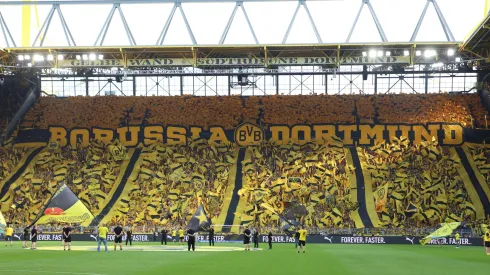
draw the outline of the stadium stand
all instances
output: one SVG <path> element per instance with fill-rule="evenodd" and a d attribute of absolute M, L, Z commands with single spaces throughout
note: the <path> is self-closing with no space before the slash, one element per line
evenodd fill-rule
<path fill-rule="evenodd" d="M 113 128 L 124 125 L 158 124 L 163 125 L 198 125 L 206 128 L 212 125 L 220 125 L 226 128 L 231 128 L 244 121 L 255 122 L 258 112 L 257 99 L 243 99 L 239 97 L 140 97 L 110 97 L 72 97 L 64 98 L 42 97 L 36 106 L 28 115 L 26 119 L 30 121 L 37 121 L 33 126 L 46 129 L 49 125 L 58 125 L 69 129 L 74 127 L 89 128 L 96 126 L 104 128 Z M 90 112 L 86 112 L 87 106 L 94 106 Z"/>
<path fill-rule="evenodd" d="M 126 149 L 116 143 L 109 145 L 93 140 L 87 148 L 73 148 L 69 146 L 62 148 L 51 143 L 40 152 L 17 180 L 11 184 L 7 192 L 2 199 L 2 212 L 18 224 L 25 224 L 33 221 L 41 208 L 62 183 L 66 183 L 70 188 L 94 214 L 99 213 L 103 207 L 107 196 L 114 188 L 119 174 L 121 165 Z M 119 155 L 114 154 L 118 150 Z"/>
<path fill-rule="evenodd" d="M 374 227 L 397 227 L 432 226 L 439 222 L 480 219 L 484 217 L 483 208 L 454 148 L 440 146 L 433 141 L 426 141 L 419 145 L 411 145 L 402 137 L 389 144 L 379 144 L 367 148 L 355 147 L 361 167 L 355 167 L 351 150 L 344 147 L 341 140 L 336 138 L 324 146 L 312 143 L 277 145 L 267 143 L 247 148 L 243 161 L 238 159 L 239 151 L 236 144 L 210 144 L 204 139 L 197 139 L 184 146 L 161 144 L 142 146 L 137 162 L 128 167 L 129 155 L 136 149 L 127 149 L 116 141 L 106 144 L 92 140 L 88 147 L 60 148 L 59 144 L 51 142 L 45 148 L 37 147 L 39 151 L 16 179 L 3 184 L 2 211 L 11 220 L 21 224 L 32 221 L 41 207 L 61 183 L 66 183 L 91 211 L 112 225 L 119 223 L 150 227 L 163 225 L 173 228 L 182 227 L 202 202 L 213 224 L 223 224 L 232 214 L 239 225 L 252 222 L 266 228 L 275 228 L 284 226 L 274 212 L 285 213 L 291 210 L 291 206 L 284 202 L 300 203 L 308 213 L 302 220 L 307 226 L 323 228 L 345 228 L 364 227 L 366 216 L 360 217 L 357 191 L 366 187 L 365 207 Z M 45 129 L 52 125 L 69 128 L 112 128 L 130 125 L 174 125 L 210 127 L 217 124 L 231 130 L 242 122 L 258 123 L 265 128 L 275 124 L 410 123 L 453 122 L 468 128 L 486 127 L 485 117 L 488 113 L 477 94 L 437 94 L 431 95 L 326 96 L 322 95 L 301 96 L 227 97 L 70 97 L 66 98 L 42 97 L 26 116 L 23 127 Z M 0 180 L 7 179 L 32 150 L 10 146 L 0 148 L 1 171 Z M 467 146 L 469 160 L 476 165 L 481 179 L 488 191 L 490 154 L 488 147 Z M 238 192 L 240 202 L 236 209 L 228 209 L 236 180 L 243 184 Z M 360 172 L 355 169 L 361 169 L 365 179 L 356 179 Z M 239 166 L 244 177 L 236 179 Z"/>
<path fill-rule="evenodd" d="M 490 149 L 487 144 L 487 146 L 480 144 L 472 144 L 467 146 L 468 150 L 470 153 L 471 159 L 476 167 L 479 174 L 482 178 L 482 181 L 486 183 L 486 184 L 490 189 Z"/>
<path fill-rule="evenodd" d="M 183 227 L 200 204 L 199 199 L 206 205 L 208 216 L 215 225 L 221 212 L 228 181 L 228 177 L 231 167 L 236 160 L 236 149 L 234 144 L 213 146 L 209 145 L 206 140 L 200 139 L 191 143 L 189 147 L 185 146 L 167 146 L 157 143 L 144 148 L 141 155 L 142 160 L 138 167 L 139 171 L 137 178 L 130 183 L 130 188 L 123 194 L 120 202 L 113 211 L 109 224 L 121 223 L 142 226 L 164 225 L 170 227 Z"/>
<path fill-rule="evenodd" d="M 303 205 L 308 213 L 303 222 L 308 226 L 327 227 L 356 227 L 355 221 L 351 217 L 351 212 L 356 210 L 358 206 L 356 199 L 351 197 L 351 176 L 355 168 L 347 164 L 346 152 L 341 142 L 321 146 L 310 143 L 301 146 L 292 144 L 280 146 L 269 144 L 259 147 L 251 147 L 248 151 L 243 162 L 245 183 L 239 193 L 246 202 L 242 208 L 242 212 L 238 214 L 242 223 L 255 222 L 261 227 L 272 228 L 280 227 L 282 223 L 278 216 L 273 214 L 287 212 L 287 208 L 282 202 L 297 202 Z M 262 203 L 267 205 L 265 211 Z"/>
<path fill-rule="evenodd" d="M 50 125 L 62 126 L 68 129 L 75 127 L 86 128 L 94 127 L 113 128 L 124 125 L 158 124 L 163 125 L 196 125 L 206 128 L 213 125 L 220 125 L 229 130 L 242 122 L 259 123 L 264 126 L 275 124 L 284 124 L 289 125 L 319 123 L 410 123 L 453 122 L 471 128 L 485 128 L 485 115 L 489 116 L 477 94 L 457 95 L 444 94 L 428 95 L 402 95 L 358 96 L 347 95 L 343 96 L 328 96 L 322 95 L 302 96 L 226 97 L 112 97 L 71 97 L 65 98 L 41 97 L 35 107 L 27 114 L 26 121 L 32 121 L 35 128 L 45 129 Z M 90 113 L 86 111 L 88 105 L 91 109 Z"/>
<path fill-rule="evenodd" d="M 11 144 L 0 147 L 0 162 L 1 166 L 0 173 L 0 182 L 4 181 L 7 178 L 15 171 L 15 169 L 29 150 L 29 148 L 23 147 L 15 147 Z"/>
<path fill-rule="evenodd" d="M 405 137 L 390 144 L 381 144 L 368 148 L 359 148 L 361 161 L 363 168 L 368 174 L 367 180 L 372 182 L 374 204 L 380 221 L 380 226 L 394 226 L 398 227 L 419 226 L 433 226 L 442 222 L 462 221 L 463 219 L 467 221 L 477 219 L 477 211 L 472 203 L 476 203 L 469 194 L 467 188 L 458 172 L 457 166 L 461 166 L 460 161 L 450 149 L 438 146 L 437 142 L 424 142 L 419 146 L 410 146 Z"/>

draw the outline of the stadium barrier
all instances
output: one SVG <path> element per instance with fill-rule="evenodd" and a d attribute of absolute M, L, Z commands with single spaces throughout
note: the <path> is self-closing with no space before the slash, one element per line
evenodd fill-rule
<path fill-rule="evenodd" d="M 384 244 L 388 245 L 393 244 L 402 244 L 413 245 L 420 244 L 419 240 L 423 237 L 403 236 L 362 236 L 340 235 L 309 235 L 307 238 L 307 243 L 322 244 Z M 213 239 L 217 243 L 241 243 L 243 240 L 243 235 L 235 234 L 226 235 L 216 234 Z M 154 236 L 153 234 L 133 234 L 131 239 L 135 242 L 161 242 L 161 235 Z M 97 242 L 97 234 L 72 234 L 72 242 L 85 241 Z M 62 234 L 54 233 L 40 233 L 38 236 L 38 241 L 62 241 Z M 284 234 L 274 234 L 272 237 L 272 243 L 296 243 L 295 238 Z M 461 246 L 482 246 L 483 243 L 481 238 L 460 238 Z M 456 240 L 452 237 L 445 237 L 440 239 L 443 245 L 456 245 Z M 206 243 L 209 242 L 209 235 L 203 234 L 197 237 L 198 242 Z M 259 243 L 268 243 L 268 235 L 259 235 Z M 22 234 L 14 234 L 14 240 L 23 240 Z M 114 234 L 108 234 L 107 241 L 114 241 Z M 432 240 L 427 245 L 438 245 L 436 240 Z M 172 236 L 168 235 L 167 242 L 170 243 L 173 241 Z M 122 241 L 126 240 L 125 234 Z M 179 241 L 176 236 L 175 241 Z M 188 239 L 185 236 L 185 241 Z"/>

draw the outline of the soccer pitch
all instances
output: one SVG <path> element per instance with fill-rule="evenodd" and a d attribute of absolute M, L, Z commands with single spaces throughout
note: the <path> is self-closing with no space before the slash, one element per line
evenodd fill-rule
<path fill-rule="evenodd" d="M 485 255 L 483 247 L 462 247 L 458 250 L 453 246 L 443 246 L 445 247 L 413 245 L 364 245 L 308 244 L 306 254 L 296 252 L 293 244 L 273 244 L 273 250 L 269 251 L 266 244 L 260 244 L 263 250 L 246 252 L 247 251 L 227 249 L 231 247 L 241 248 L 241 244 L 218 244 L 218 249 L 232 251 L 201 251 L 207 247 L 203 242 L 195 248 L 201 252 L 173 251 L 132 251 L 128 250 L 114 251 L 112 242 L 108 254 L 87 249 L 96 247 L 95 242 L 77 242 L 72 244 L 83 250 L 62 251 L 61 242 L 38 242 L 39 251 L 23 250 L 20 242 L 15 242 L 13 247 L 5 247 L 2 242 L 0 249 L 0 274 L 24 274 L 28 275 L 41 274 L 93 275 L 98 274 L 116 275 L 129 274 L 229 274 L 235 275 L 249 274 L 357 274 L 395 275 L 432 274 L 456 275 L 467 274 L 487 274 L 490 267 L 490 256 Z M 158 243 L 134 243 L 133 249 L 151 250 L 162 248 Z M 184 247 L 171 244 L 168 249 L 179 250 Z"/>

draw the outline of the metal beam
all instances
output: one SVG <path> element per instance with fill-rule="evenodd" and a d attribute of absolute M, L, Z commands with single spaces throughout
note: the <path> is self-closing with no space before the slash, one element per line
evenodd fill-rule
<path fill-rule="evenodd" d="M 224 44 L 224 42 L 226 38 L 235 16 L 238 9 L 240 7 L 244 15 L 247 22 L 247 24 L 256 44 L 259 44 L 255 33 L 249 18 L 247 14 L 242 1 L 237 1 L 235 6 L 224 30 L 220 40 L 218 44 Z"/>
<path fill-rule="evenodd" d="M 100 32 L 94 44 L 94 46 L 98 46 L 96 45 L 102 46 L 111 23 L 116 10 L 118 10 L 120 16 L 130 44 L 132 46 L 136 46 L 136 42 L 132 33 L 126 20 L 120 4 L 117 3 L 113 5 L 113 6 L 109 13 L 109 14 Z"/>
<path fill-rule="evenodd" d="M 349 43 L 351 38 L 359 19 L 361 14 L 365 4 L 366 5 L 367 5 L 373 20 L 376 26 L 379 33 L 380 37 L 383 42 L 388 42 L 387 38 L 385 34 L 381 24 L 378 19 L 373 7 L 369 0 L 362 0 L 362 3 L 360 8 L 357 14 L 350 31 L 347 38 L 346 43 Z"/>
<path fill-rule="evenodd" d="M 375 12 L 373 7 L 369 0 L 365 0 L 371 13 L 373 19 L 375 23 L 381 38 L 383 42 L 387 42 L 388 41 L 381 24 L 378 19 Z"/>
<path fill-rule="evenodd" d="M 238 8 L 241 4 L 241 2 L 236 2 L 236 4 L 232 12 L 225 28 L 220 39 L 219 44 L 224 44 L 224 42 L 226 38 L 230 28 L 235 16 L 236 12 Z"/>
<path fill-rule="evenodd" d="M 431 0 L 435 8 L 435 9 L 440 21 L 446 35 L 447 40 L 450 41 L 455 41 L 455 39 L 444 17 L 444 16 L 437 3 L 436 0 Z"/>
<path fill-rule="evenodd" d="M 259 43 L 253 28 L 248 16 L 244 7 L 242 3 L 241 7 L 250 30 L 253 36 L 254 40 L 256 44 L 260 44 Z"/>
<path fill-rule="evenodd" d="M 174 5 L 165 24 L 159 37 L 157 41 L 156 45 L 163 45 L 164 40 L 166 36 L 170 25 L 172 21 L 174 15 L 177 8 L 177 7 L 174 3 Z"/>
<path fill-rule="evenodd" d="M 59 18 L 62 25 L 65 36 L 70 47 L 71 46 L 76 46 L 75 40 L 74 39 L 63 15 L 60 7 L 58 5 L 57 9 Z"/>
<path fill-rule="evenodd" d="M 52 19 L 52 17 L 56 9 L 56 5 L 53 5 L 41 27 L 33 42 L 32 47 L 35 47 L 37 41 L 41 36 L 42 33 L 44 33 L 42 39 L 41 37 L 40 46 L 42 47 L 47 31 L 49 28 L 50 23 Z"/>
<path fill-rule="evenodd" d="M 101 31 L 100 31 L 94 44 L 94 46 L 97 46 L 98 42 L 101 47 L 102 45 L 104 40 L 111 22 L 116 9 L 116 4 L 114 4 L 110 11 L 108 16 L 102 27 Z M 100 39 L 100 44 L 99 42 Z"/>
<path fill-rule="evenodd" d="M 417 24 L 412 36 L 410 40 L 410 42 L 414 42 L 417 36 L 422 23 L 424 19 L 430 3 L 432 1 L 428 0 L 426 3 L 426 4 Z"/>
<path fill-rule="evenodd" d="M 13 5 L 18 5 L 22 6 L 27 5 L 51 5 L 55 4 L 64 5 L 104 4 L 106 5 L 111 4 L 144 4 L 167 3 L 173 3 L 177 2 L 182 3 L 223 3 L 236 2 L 236 0 L 177 0 L 179 1 L 173 0 L 74 0 L 72 1 L 68 0 L 62 1 L 30 1 L 26 2 L 22 1 L 9 1 L 1 2 L 0 6 Z M 243 2 L 292 2 L 292 1 L 296 2 L 298 0 L 243 0 Z M 335 1 L 340 1 L 338 0 L 307 0 L 310 2 L 314 1 L 318 2 Z"/>
<path fill-rule="evenodd" d="M 15 42 L 5 21 L 1 12 L 0 13 L 0 24 L 4 38 L 8 47 L 10 47 L 10 45 L 9 38 L 15 48 L 16 47 L 17 47 Z"/>
<path fill-rule="evenodd" d="M 136 44 L 136 42 L 132 33 L 126 20 L 123 12 L 122 9 L 119 4 L 117 4 L 117 8 L 119 12 L 124 27 L 127 35 L 128 37 L 129 43 L 130 41 L 131 46 L 135 46 Z"/>
<path fill-rule="evenodd" d="M 364 7 L 365 2 L 363 1 L 357 14 L 354 21 L 350 31 L 346 40 L 346 43 L 349 43 L 354 30 L 356 26 L 361 14 Z"/>
<path fill-rule="evenodd" d="M 293 25 L 298 12 L 301 6 L 301 2 L 299 0 L 298 5 L 294 13 L 287 30 L 283 39 L 282 44 L 285 44 L 289 36 L 289 34 L 291 30 Z"/>
<path fill-rule="evenodd" d="M 413 34 L 410 40 L 410 42 L 414 42 L 416 38 L 422 23 L 424 19 L 430 3 L 432 3 L 433 4 L 440 22 L 444 32 L 448 41 L 455 41 L 455 39 L 444 17 L 444 16 L 437 3 L 436 0 L 427 0 L 427 2 L 421 15 L 415 29 Z"/>
<path fill-rule="evenodd" d="M 317 38 L 318 43 L 323 43 L 320 35 L 317 29 L 316 25 L 310 12 L 306 3 L 304 0 L 302 2 L 302 3 L 305 10 L 309 18 L 310 22 Z"/>
<path fill-rule="evenodd" d="M 184 21 L 186 27 L 189 35 L 193 44 L 194 45 L 198 44 L 197 43 L 192 31 L 192 30 L 185 15 L 185 14 L 180 2 L 176 2 L 175 5 L 177 5 L 180 11 Z"/>
<path fill-rule="evenodd" d="M 288 38 L 293 25 L 298 12 L 301 6 L 303 6 L 306 12 L 309 19 L 314 32 L 317 39 L 318 43 L 323 43 L 320 35 L 316 27 L 315 23 L 307 6 L 305 0 L 299 0 L 298 5 L 294 13 L 292 18 L 285 35 L 283 39 L 282 44 L 285 44 Z"/>

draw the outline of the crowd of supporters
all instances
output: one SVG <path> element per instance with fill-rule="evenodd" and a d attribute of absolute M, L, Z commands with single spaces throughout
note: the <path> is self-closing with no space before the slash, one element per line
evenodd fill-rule
<path fill-rule="evenodd" d="M 441 147 L 434 141 L 426 141 L 418 146 L 410 146 L 407 139 L 402 137 L 401 139 L 396 139 L 390 144 L 379 144 L 373 147 L 358 149 L 361 151 L 360 158 L 365 170 L 372 184 L 374 202 L 381 226 L 394 226 L 398 227 L 419 226 L 434 226 L 441 222 L 468 221 L 476 220 L 476 211 L 457 169 L 462 164 L 450 152 L 448 147 Z"/>
<path fill-rule="evenodd" d="M 351 195 L 351 176 L 354 172 L 354 167 L 347 164 L 345 149 L 340 141 L 328 145 L 319 145 L 308 143 L 301 146 L 292 144 L 279 146 L 268 144 L 258 147 L 250 147 L 246 159 L 242 162 L 244 177 L 243 188 L 238 192 L 246 202 L 242 213 L 237 213 L 242 223 L 253 222 L 261 227 L 272 228 L 278 228 L 283 222 L 276 213 L 283 213 L 290 218 L 294 219 L 307 213 L 302 219 L 303 225 L 321 227 L 356 227 L 350 213 L 359 207 L 355 199 Z"/>
<path fill-rule="evenodd" d="M 115 143 L 108 146 L 95 140 L 86 148 L 79 147 L 75 148 L 68 147 L 60 148 L 57 143 L 51 143 L 36 156 L 26 170 L 16 182 L 12 183 L 7 193 L 2 199 L 2 211 L 11 221 L 21 224 L 32 222 L 38 213 L 60 186 L 64 183 L 76 194 L 92 213 L 97 214 L 103 209 L 107 195 L 115 186 L 116 179 L 120 172 L 120 167 L 124 158 L 125 148 Z M 119 151 L 113 149 L 119 146 Z M 114 155 L 116 151 L 121 153 Z"/>
<path fill-rule="evenodd" d="M 231 129 L 243 122 L 254 122 L 266 127 L 275 124 L 352 123 L 411 123 L 448 122 L 459 123 L 466 127 L 486 127 L 486 112 L 477 94 L 459 95 L 439 94 L 433 95 L 331 96 L 317 95 L 312 96 L 218 97 L 87 97 L 54 98 L 42 97 L 26 118 L 35 127 L 44 129 L 51 125 L 73 128 L 111 128 L 128 125 L 195 125 L 205 127 L 218 125 Z M 341 141 L 335 138 L 330 144 L 274 145 L 269 143 L 247 148 L 246 158 L 242 163 L 243 187 L 238 193 L 246 203 L 236 214 L 242 223 L 255 223 L 264 228 L 279 228 L 282 224 L 276 212 L 300 216 L 304 225 L 322 228 L 338 227 L 351 228 L 356 226 L 355 213 L 359 206 L 352 194 L 354 169 L 347 161 L 348 154 Z M 221 212 L 232 167 L 237 160 L 237 147 L 232 144 L 211 146 L 205 139 L 198 139 L 185 146 L 157 144 L 144 147 L 139 162 L 134 165 L 138 175 L 125 183 L 130 187 L 112 209 L 110 225 L 118 223 L 137 226 L 160 226 L 179 227 L 186 223 L 200 204 L 205 205 L 209 218 L 215 223 Z M 380 223 L 374 226 L 394 227 L 432 226 L 440 222 L 476 219 L 476 211 L 457 169 L 461 164 L 452 157 L 450 149 L 441 147 L 437 143 L 428 141 L 416 146 L 409 145 L 406 139 L 402 138 L 390 144 L 379 144 L 372 147 L 358 149 L 360 161 L 372 184 L 373 200 Z M 109 195 L 115 188 L 124 163 L 128 158 L 128 150 L 117 141 L 108 144 L 92 140 L 88 147 L 64 147 L 52 142 L 37 155 L 20 179 L 15 182 L 3 198 L 1 210 L 9 220 L 21 224 L 32 222 L 39 210 L 62 183 L 66 183 L 70 188 L 94 214 L 100 213 L 106 204 Z M 0 148 L 0 182 L 12 173 L 28 149 L 11 145 Z M 490 149 L 482 146 L 470 147 L 471 155 L 480 173 L 490 188 Z"/>
<path fill-rule="evenodd" d="M 478 94 L 454 94 L 417 95 L 410 94 L 406 95 L 382 95 L 362 96 L 356 95 L 328 96 L 324 95 L 244 97 L 233 96 L 221 97 L 194 97 L 190 96 L 174 97 L 78 97 L 61 98 L 42 97 L 33 109 L 28 114 L 25 120 L 31 123 L 33 127 L 45 129 L 50 125 L 62 126 L 68 129 L 74 127 L 89 128 L 93 127 L 112 128 L 125 125 L 155 124 L 164 125 L 197 125 L 206 128 L 215 125 L 222 126 L 226 129 L 231 129 L 243 122 L 258 123 L 266 127 L 273 124 L 284 124 L 288 125 L 301 124 L 324 123 L 411 123 L 447 122 L 460 123 L 465 127 L 474 128 L 486 128 L 488 112 L 482 105 Z"/>
<path fill-rule="evenodd" d="M 468 147 L 468 148 L 471 154 L 471 158 L 472 158 L 478 170 L 482 176 L 482 180 L 485 181 L 489 188 L 490 188 L 490 147 L 487 145 L 486 147 L 484 143 L 483 145 L 474 144 L 469 146 Z"/>
<path fill-rule="evenodd" d="M 95 126 L 105 128 L 113 128 L 124 125 L 158 124 L 163 125 L 198 125 L 206 128 L 213 125 L 219 125 L 225 128 L 232 128 L 243 121 L 256 122 L 258 111 L 257 98 L 245 99 L 237 96 L 221 97 L 193 97 L 189 96 L 175 97 L 110 97 L 74 97 L 64 98 L 42 97 L 33 109 L 28 113 L 26 120 L 33 122 L 33 126 L 45 129 L 50 125 L 58 125 L 69 129 L 75 127 L 90 128 Z M 86 111 L 89 105 L 90 111 Z"/>
<path fill-rule="evenodd" d="M 135 168 L 139 170 L 137 178 L 130 182 L 131 186 L 129 192 L 123 195 L 121 203 L 117 205 L 110 224 L 114 224 L 119 222 L 136 226 L 143 226 L 164 225 L 168 227 L 184 227 L 201 203 L 205 206 L 208 217 L 214 223 L 220 213 L 225 196 L 231 166 L 236 160 L 236 152 L 234 144 L 211 146 L 204 138 L 193 141 L 189 146 L 166 146 L 162 144 L 156 144 L 144 148 L 141 157 L 143 161 Z"/>
<path fill-rule="evenodd" d="M 1 182 L 10 176 L 12 172 L 14 172 L 16 167 L 28 151 L 28 148 L 24 147 L 14 147 L 11 143 L 4 146 L 0 146 L 0 182 Z"/>

